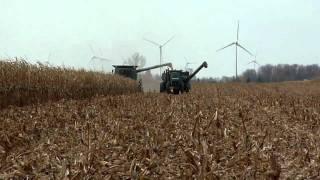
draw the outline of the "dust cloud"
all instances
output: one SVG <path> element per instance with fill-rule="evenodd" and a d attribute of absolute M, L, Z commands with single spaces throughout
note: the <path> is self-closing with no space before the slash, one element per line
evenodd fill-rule
<path fill-rule="evenodd" d="M 144 93 L 145 92 L 160 92 L 160 86 L 161 80 L 151 79 L 142 78 L 142 84 Z"/>

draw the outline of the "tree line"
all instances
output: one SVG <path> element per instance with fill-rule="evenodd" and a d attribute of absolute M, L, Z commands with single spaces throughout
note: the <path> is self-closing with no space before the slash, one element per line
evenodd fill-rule
<path fill-rule="evenodd" d="M 311 80 L 316 79 L 320 79 L 320 66 L 316 64 L 309 65 L 287 64 L 281 64 L 275 65 L 267 64 L 259 67 L 257 70 L 253 69 L 248 69 L 239 76 L 237 80 L 233 77 L 224 76 L 220 78 L 202 78 L 201 81 L 214 82 L 231 82 L 235 81 L 248 82 L 273 82 L 294 81 Z"/>
<path fill-rule="evenodd" d="M 309 65 L 305 65 L 291 64 L 293 65 L 286 64 L 282 64 L 274 65 L 269 64 L 259 67 L 258 71 L 257 71 L 253 69 L 249 69 L 243 72 L 241 76 L 241 80 L 243 81 L 252 82 L 250 81 L 257 82 L 272 82 L 293 81 L 310 80 L 320 78 L 320 67 L 316 64 Z"/>

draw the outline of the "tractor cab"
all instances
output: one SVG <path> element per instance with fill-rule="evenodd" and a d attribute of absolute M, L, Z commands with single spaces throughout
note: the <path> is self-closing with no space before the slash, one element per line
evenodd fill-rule
<path fill-rule="evenodd" d="M 189 76 L 189 72 L 188 71 L 178 70 L 166 70 L 162 75 L 162 80 L 166 81 L 170 80 L 168 81 L 176 81 L 188 79 L 186 78 Z"/>

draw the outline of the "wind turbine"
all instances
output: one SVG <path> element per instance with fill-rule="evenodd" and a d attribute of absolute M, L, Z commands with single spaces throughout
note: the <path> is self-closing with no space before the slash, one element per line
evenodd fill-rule
<path fill-rule="evenodd" d="M 233 42 L 230 44 L 224 47 L 217 50 L 217 52 L 229 47 L 235 45 L 235 64 L 236 68 L 235 66 L 236 70 L 236 80 L 238 79 L 238 75 L 237 71 L 238 71 L 237 65 L 238 61 L 238 47 L 239 47 L 245 51 L 252 56 L 252 53 L 241 45 L 240 46 L 239 39 L 239 22 L 238 20 L 237 33 L 237 38 L 235 42 Z"/>
<path fill-rule="evenodd" d="M 102 68 L 102 72 L 104 70 L 103 63 L 105 62 L 109 62 L 113 60 L 110 60 L 110 59 L 99 56 L 93 55 L 90 60 L 89 63 L 92 63 L 97 60 L 101 63 L 103 64 L 101 64 Z M 93 54 L 95 54 L 95 52 L 92 46 L 90 45 L 92 44 L 89 44 L 89 48 L 90 48 Z M 102 54 L 101 48 L 100 50 L 100 54 Z"/>
<path fill-rule="evenodd" d="M 101 65 L 102 71 L 104 71 L 104 68 L 103 63 L 105 62 L 109 62 L 113 60 L 111 60 L 106 58 L 95 56 L 93 56 L 90 61 L 91 63 L 95 61 L 96 60 L 98 60 L 99 61 Z"/>
<path fill-rule="evenodd" d="M 259 65 L 260 67 L 260 65 L 256 59 L 257 56 L 255 54 L 255 59 L 247 64 L 247 65 L 252 64 L 253 64 L 254 70 L 256 70 L 256 65 Z"/>
<path fill-rule="evenodd" d="M 185 57 L 186 64 L 185 65 L 185 71 L 188 71 L 189 70 L 190 72 L 191 68 L 188 68 L 188 65 L 195 64 L 193 62 L 189 62 L 187 58 Z"/>
<path fill-rule="evenodd" d="M 160 65 L 162 64 L 162 48 L 171 41 L 174 37 L 173 35 L 171 38 L 164 43 L 162 44 L 160 44 L 151 40 L 145 39 L 144 37 L 144 40 L 150 43 L 155 45 L 155 46 L 159 47 L 160 51 Z M 161 77 L 162 68 L 160 67 L 160 75 Z"/>
<path fill-rule="evenodd" d="M 188 69 L 188 65 L 194 64 L 195 63 L 187 62 L 185 66 L 186 71 Z"/>

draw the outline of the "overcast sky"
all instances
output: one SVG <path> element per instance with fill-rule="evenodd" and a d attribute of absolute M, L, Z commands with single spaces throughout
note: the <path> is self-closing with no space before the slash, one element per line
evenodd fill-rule
<path fill-rule="evenodd" d="M 0 57 L 26 57 L 30 62 L 43 61 L 48 61 L 52 64 L 79 67 L 95 66 L 89 64 L 90 58 L 94 55 L 112 59 L 112 63 L 104 63 L 104 68 L 110 71 L 112 64 L 122 64 L 123 59 L 136 52 L 143 54 L 147 59 L 147 67 L 159 63 L 159 48 L 143 40 L 145 38 L 158 42 L 163 43 L 174 35 L 174 39 L 163 48 L 164 59 L 173 63 L 176 68 L 185 68 L 186 59 L 194 64 L 189 67 L 196 67 L 204 60 L 208 61 L 209 68 L 200 72 L 199 76 L 208 76 L 217 77 L 225 75 L 229 76 L 235 74 L 235 48 L 231 47 L 217 53 L 216 50 L 236 40 L 237 20 L 240 20 L 240 43 L 245 47 L 257 55 L 257 61 L 261 64 L 295 63 L 300 64 L 318 64 L 320 60 L 320 35 L 320 0 L 198 0 L 141 0 L 129 1 L 119 0 L 115 1 L 103 0 L 0 0 Z M 253 59 L 249 55 L 240 50 L 238 67 L 240 72 L 252 66 L 246 64 Z"/>

